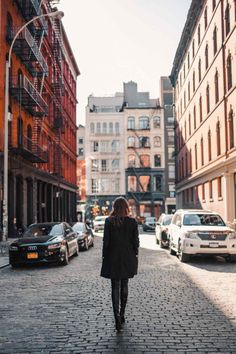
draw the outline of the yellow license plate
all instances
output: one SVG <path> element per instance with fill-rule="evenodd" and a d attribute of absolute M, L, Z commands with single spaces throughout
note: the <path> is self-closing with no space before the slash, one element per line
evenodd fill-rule
<path fill-rule="evenodd" d="M 27 259 L 37 259 L 38 257 L 38 253 L 37 252 L 33 252 L 31 253 L 27 253 Z"/>

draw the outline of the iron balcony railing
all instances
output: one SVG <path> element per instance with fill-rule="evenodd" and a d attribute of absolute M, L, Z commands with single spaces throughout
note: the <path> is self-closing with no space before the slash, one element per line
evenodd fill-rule
<path fill-rule="evenodd" d="M 37 62 L 40 66 L 43 72 L 46 73 L 48 72 L 48 66 L 39 48 L 37 43 L 27 28 L 25 28 L 18 36 L 14 45 L 13 50 L 16 54 L 20 57 L 27 67 L 31 67 L 33 65 L 29 65 L 30 62 Z M 11 43 L 18 29 L 16 28 L 12 28 L 11 30 L 7 29 L 7 39 L 9 43 Z"/>
<path fill-rule="evenodd" d="M 48 161 L 48 152 L 44 150 L 37 144 L 31 139 L 26 136 L 22 135 L 23 136 L 18 136 L 18 143 L 17 147 L 10 146 L 10 150 L 16 154 L 20 155 L 24 158 L 33 163 L 47 163 Z"/>
<path fill-rule="evenodd" d="M 25 76 L 20 77 L 22 78 L 14 77 L 13 79 L 10 86 L 10 90 L 12 95 L 25 109 L 27 111 L 33 115 L 34 116 L 41 117 L 47 115 L 47 112 L 48 106 L 40 94 L 35 88 L 28 78 Z"/>
<path fill-rule="evenodd" d="M 31 18 L 40 14 L 40 6 L 41 0 L 14 0 L 18 7 L 20 9 L 23 16 L 26 20 L 30 20 Z"/>

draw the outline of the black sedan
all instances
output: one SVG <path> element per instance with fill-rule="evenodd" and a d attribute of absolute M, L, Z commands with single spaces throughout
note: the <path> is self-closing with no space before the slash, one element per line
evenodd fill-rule
<path fill-rule="evenodd" d="M 74 224 L 72 228 L 76 232 L 78 244 L 80 249 L 88 250 L 89 246 L 94 246 L 94 239 L 92 230 L 86 223 L 80 222 L 78 222 Z"/>
<path fill-rule="evenodd" d="M 55 262 L 60 264 L 67 265 L 69 261 L 69 257 L 73 255 L 77 256 L 79 251 L 76 234 L 68 224 L 64 222 L 53 222 L 49 223 L 45 223 L 33 224 L 28 227 L 23 234 L 23 236 L 12 243 L 9 248 L 9 261 L 12 267 L 16 267 L 22 264 L 47 263 Z"/>

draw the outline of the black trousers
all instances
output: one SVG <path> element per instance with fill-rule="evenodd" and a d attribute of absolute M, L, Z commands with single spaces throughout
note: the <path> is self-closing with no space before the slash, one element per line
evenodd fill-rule
<path fill-rule="evenodd" d="M 112 303 L 113 307 L 114 315 L 116 319 L 120 316 L 124 316 L 125 308 L 127 303 L 128 293 L 128 279 L 124 279 L 120 280 L 111 279 L 112 295 Z"/>

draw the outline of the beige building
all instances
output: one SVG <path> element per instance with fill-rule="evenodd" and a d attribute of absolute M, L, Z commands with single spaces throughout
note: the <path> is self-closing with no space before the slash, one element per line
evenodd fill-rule
<path fill-rule="evenodd" d="M 211 0 L 193 0 L 191 4 L 180 42 L 175 57 L 171 77 L 175 92 L 176 120 L 177 178 L 177 207 L 201 207 L 219 212 L 226 221 L 233 222 L 236 217 L 235 201 L 236 191 L 236 123 L 235 119 L 236 105 L 236 12 L 236 2 L 232 0 L 215 1 Z"/>
<path fill-rule="evenodd" d="M 124 154 L 123 119 L 124 115 L 123 108 L 123 93 L 117 93 L 113 96 L 107 97 L 97 97 L 89 96 L 86 111 L 85 149 L 86 173 L 86 193 L 88 206 L 98 204 L 100 208 L 100 214 L 111 209 L 112 202 L 119 195 L 125 195 L 124 173 Z"/>

